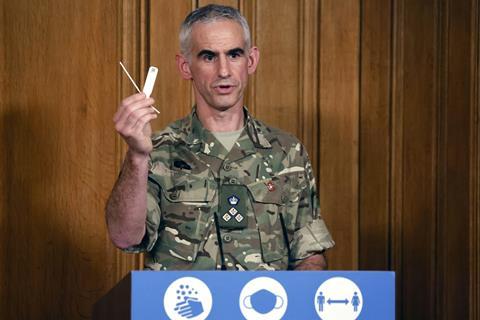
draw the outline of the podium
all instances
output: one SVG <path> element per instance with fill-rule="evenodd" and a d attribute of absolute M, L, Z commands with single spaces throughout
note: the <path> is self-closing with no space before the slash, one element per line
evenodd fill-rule
<path fill-rule="evenodd" d="M 93 319 L 130 319 L 134 320 L 157 319 L 188 320 L 223 319 L 271 320 L 278 319 L 320 319 L 324 320 L 343 319 L 395 319 L 395 273 L 384 271 L 247 271 L 243 272 L 233 271 L 133 271 L 123 279 L 109 292 L 94 305 Z"/>

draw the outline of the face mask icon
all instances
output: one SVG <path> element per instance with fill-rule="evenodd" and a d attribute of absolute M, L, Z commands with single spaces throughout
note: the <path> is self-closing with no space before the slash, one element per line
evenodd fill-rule
<path fill-rule="evenodd" d="M 243 300 L 243 305 L 248 309 L 253 309 L 262 314 L 268 313 L 274 309 L 278 309 L 282 307 L 284 303 L 283 297 L 274 294 L 270 290 L 262 289 L 252 294 L 247 296 Z"/>
<path fill-rule="evenodd" d="M 242 314 L 246 320 L 280 320 L 284 315 L 288 306 L 288 296 L 283 286 L 275 279 L 268 277 L 257 277 L 245 284 L 241 291 L 238 303 Z"/>

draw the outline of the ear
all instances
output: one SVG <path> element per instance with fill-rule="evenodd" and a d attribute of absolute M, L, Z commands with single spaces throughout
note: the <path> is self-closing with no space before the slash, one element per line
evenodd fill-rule
<path fill-rule="evenodd" d="M 252 47 L 249 49 L 248 58 L 248 74 L 253 74 L 256 70 L 259 60 L 259 55 L 260 55 L 259 51 L 257 47 Z"/>
<path fill-rule="evenodd" d="M 177 54 L 176 57 L 176 61 L 178 69 L 183 79 L 188 80 L 189 80 L 193 79 L 188 61 L 182 54 Z"/>

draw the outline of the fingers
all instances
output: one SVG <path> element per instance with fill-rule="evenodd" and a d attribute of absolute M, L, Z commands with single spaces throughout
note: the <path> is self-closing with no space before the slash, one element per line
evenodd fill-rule
<path fill-rule="evenodd" d="M 152 98 L 146 98 L 144 94 L 140 93 L 141 94 L 135 94 L 124 99 L 121 103 L 118 110 L 114 116 L 113 119 L 116 131 L 125 139 L 129 145 L 136 146 L 143 145 L 146 140 L 150 136 L 151 130 L 149 122 L 158 116 L 150 106 L 155 102 Z"/>
<path fill-rule="evenodd" d="M 126 112 L 120 116 L 119 120 L 115 123 L 115 127 L 118 132 L 124 136 L 130 136 L 134 133 L 141 133 L 146 124 L 157 117 L 156 113 L 148 106 L 145 106 L 134 109 L 136 107 L 132 107 L 133 111 Z"/>
<path fill-rule="evenodd" d="M 114 116 L 113 120 L 116 124 L 116 122 L 123 122 L 130 114 L 132 112 L 140 108 L 147 108 L 153 110 L 150 106 L 153 105 L 154 101 L 152 98 L 146 98 L 144 94 L 135 94 L 123 100 L 120 106 Z"/>
<path fill-rule="evenodd" d="M 121 117 L 119 122 L 121 121 L 125 123 L 125 125 L 132 127 L 134 127 L 142 117 L 147 116 L 145 115 L 155 114 L 155 112 L 148 106 L 143 106 L 133 110 L 127 114 Z"/>
<path fill-rule="evenodd" d="M 157 115 L 151 107 L 155 101 L 151 98 L 147 98 L 142 92 L 128 97 L 123 100 L 113 118 L 116 130 L 122 137 L 128 145 L 130 150 L 132 150 L 137 153 L 146 154 L 150 153 L 152 149 L 151 134 L 151 127 L 149 122 L 157 117 Z"/>
<path fill-rule="evenodd" d="M 143 130 L 146 124 L 153 120 L 157 118 L 157 114 L 154 112 L 150 112 L 138 118 L 137 122 L 135 124 L 132 129 L 135 132 L 139 132 Z"/>
<path fill-rule="evenodd" d="M 130 96 L 121 101 L 120 105 L 117 111 L 114 116 L 113 121 L 116 122 L 121 113 L 125 108 L 127 106 L 131 104 L 142 100 L 145 99 L 146 96 L 142 93 L 138 93 Z"/>
<path fill-rule="evenodd" d="M 143 93 L 136 93 L 126 98 L 121 102 L 121 106 L 127 106 L 136 102 L 146 99 L 146 95 Z"/>
<path fill-rule="evenodd" d="M 114 116 L 113 120 L 116 126 L 117 131 L 127 125 L 134 126 L 140 116 L 141 117 L 147 113 L 152 113 L 155 111 L 150 107 L 155 101 L 151 98 L 147 98 L 142 94 L 137 94 L 126 98 L 128 99 L 123 100 L 118 110 Z"/>

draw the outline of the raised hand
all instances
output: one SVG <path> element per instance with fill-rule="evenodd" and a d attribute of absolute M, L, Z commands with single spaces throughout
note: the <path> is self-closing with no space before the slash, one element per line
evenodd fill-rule
<path fill-rule="evenodd" d="M 152 131 L 150 121 L 156 118 L 157 116 L 152 106 L 155 100 L 151 98 L 146 98 L 145 94 L 141 93 L 137 93 L 126 98 L 122 101 L 113 119 L 116 131 L 121 135 L 128 145 L 131 152 L 147 155 L 152 151 L 151 135 Z"/>

